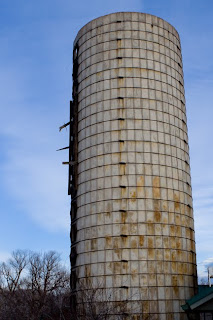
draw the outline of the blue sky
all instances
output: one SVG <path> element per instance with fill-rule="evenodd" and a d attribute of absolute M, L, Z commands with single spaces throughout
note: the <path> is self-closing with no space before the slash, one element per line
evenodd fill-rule
<path fill-rule="evenodd" d="M 99 16 L 118 11 L 138 11 L 156 15 L 170 22 L 178 31 L 181 38 L 184 69 L 191 162 L 198 268 L 200 276 L 205 275 L 205 266 L 213 262 L 213 218 L 213 169 L 212 126 L 213 110 L 212 106 L 213 96 L 213 36 L 213 4 L 212 0 L 128 0 L 89 1 L 57 0 L 0 0 L 0 144 L 1 148 L 0 157 L 0 212 L 1 216 L 0 241 L 0 260 L 6 259 L 12 250 L 19 248 L 43 251 L 53 249 L 62 253 L 62 257 L 68 265 L 69 247 L 69 217 L 70 199 L 67 195 L 67 168 L 60 163 L 67 160 L 67 151 L 57 152 L 55 150 L 68 144 L 68 131 L 58 132 L 58 127 L 68 120 L 72 83 L 72 43 L 79 29 L 87 22 Z"/>

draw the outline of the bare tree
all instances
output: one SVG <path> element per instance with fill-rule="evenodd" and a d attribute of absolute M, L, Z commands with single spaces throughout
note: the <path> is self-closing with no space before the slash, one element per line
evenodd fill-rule
<path fill-rule="evenodd" d="M 31 307 L 31 319 L 34 319 L 33 316 L 39 317 L 43 314 L 44 315 L 50 313 L 51 304 L 50 303 L 50 298 L 55 297 L 59 295 L 62 297 L 64 293 L 68 291 L 69 287 L 69 276 L 67 271 L 61 265 L 60 261 L 60 257 L 55 251 L 51 251 L 42 255 L 35 253 L 31 253 L 29 258 L 29 262 L 28 271 L 29 275 L 26 281 L 26 286 L 30 292 L 29 299 L 29 304 Z"/>
<path fill-rule="evenodd" d="M 13 292 L 17 289 L 18 289 L 21 283 L 21 278 L 22 274 L 28 263 L 28 255 L 26 251 L 17 250 L 17 251 L 12 252 L 12 257 L 13 258 L 9 259 L 8 263 L 2 263 L 0 266 L 0 290 L 5 289 L 6 289 L 11 292 Z"/>
<path fill-rule="evenodd" d="M 69 303 L 69 275 L 66 269 L 62 266 L 59 254 L 54 251 L 41 254 L 37 253 L 18 250 L 12 253 L 12 258 L 6 263 L 0 263 L 0 320 L 9 320 L 29 319 L 33 320 L 48 319 L 62 319 L 60 320 L 70 319 L 69 304 L 65 309 L 65 303 Z"/>
<path fill-rule="evenodd" d="M 7 263 L 1 263 L 0 266 L 0 320 L 8 319 L 12 319 L 16 320 L 19 316 L 23 319 L 28 319 L 24 317 L 25 312 L 21 302 L 24 301 L 24 297 L 25 293 L 22 287 L 23 286 L 24 272 L 27 266 L 28 262 L 28 255 L 27 251 L 18 250 L 13 252 L 10 258 Z"/>

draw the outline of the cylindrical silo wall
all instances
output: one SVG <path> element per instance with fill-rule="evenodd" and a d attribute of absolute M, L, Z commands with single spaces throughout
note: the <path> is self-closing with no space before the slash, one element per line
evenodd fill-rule
<path fill-rule="evenodd" d="M 91 21 L 79 31 L 74 44 L 74 98 L 78 116 L 76 157 L 78 162 L 74 169 L 77 173 L 77 213 L 72 222 L 73 234 L 72 248 L 75 257 L 72 267 L 73 292 L 78 291 L 80 280 L 84 279 L 93 287 L 109 288 L 115 301 L 129 300 L 127 317 L 137 313 L 133 303 L 138 300 L 140 305 L 139 312 L 154 319 L 185 319 L 180 306 L 195 293 L 196 281 L 196 265 L 194 231 L 187 131 L 181 51 L 180 40 L 177 32 L 170 24 L 159 18 L 148 14 L 126 12 L 111 14 Z"/>

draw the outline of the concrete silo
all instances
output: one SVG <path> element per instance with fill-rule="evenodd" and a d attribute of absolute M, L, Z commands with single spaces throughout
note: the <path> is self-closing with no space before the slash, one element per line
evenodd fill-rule
<path fill-rule="evenodd" d="M 194 232 L 187 131 L 181 51 L 179 36 L 176 30 L 167 22 L 150 14 L 124 12 L 111 14 L 92 20 L 80 30 L 74 42 L 73 63 L 73 100 L 71 104 L 71 118 L 69 190 L 72 198 L 71 215 L 71 229 L 72 301 L 75 305 L 75 295 L 80 289 L 79 285 L 84 279 L 86 284 L 94 288 L 98 286 L 110 294 L 110 300 L 116 303 L 129 300 L 128 307 L 124 314 L 127 319 L 135 318 L 142 313 L 148 319 L 184 319 L 185 315 L 181 312 L 181 305 L 196 292 L 196 266 Z"/>

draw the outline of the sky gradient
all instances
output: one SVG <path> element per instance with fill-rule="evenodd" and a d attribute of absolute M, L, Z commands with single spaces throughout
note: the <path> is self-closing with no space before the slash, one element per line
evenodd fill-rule
<path fill-rule="evenodd" d="M 173 25 L 180 34 L 182 49 L 188 123 L 195 224 L 198 270 L 200 277 L 205 275 L 206 266 L 213 262 L 213 169 L 212 126 L 213 110 L 212 106 L 213 96 L 213 61 L 212 57 L 213 43 L 213 2 L 209 0 L 171 0 L 119 0 L 98 1 L 48 0 L 0 0 L 0 99 L 1 103 L 0 114 L 0 143 L 1 147 L 0 158 L 0 213 L 1 217 L 0 248 L 0 260 L 5 260 L 13 249 L 28 249 L 40 251 L 55 250 L 60 252 L 67 266 L 70 246 L 69 236 L 70 220 L 69 215 L 70 199 L 67 195 L 67 167 L 60 164 L 68 160 L 68 151 L 55 152 L 57 148 L 68 146 L 68 130 L 58 131 L 58 127 L 69 120 L 69 103 L 72 91 L 72 48 L 74 39 L 79 29 L 90 20 L 109 13 L 121 11 L 139 11 L 159 16 Z"/>

